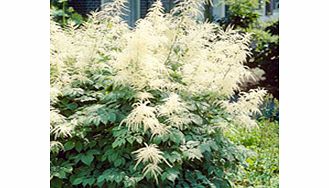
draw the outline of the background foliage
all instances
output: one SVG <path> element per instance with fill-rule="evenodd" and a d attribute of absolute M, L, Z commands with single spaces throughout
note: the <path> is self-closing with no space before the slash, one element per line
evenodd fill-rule
<path fill-rule="evenodd" d="M 237 29 L 241 30 L 243 32 L 252 33 L 252 41 L 251 46 L 253 55 L 249 58 L 248 57 L 247 65 L 252 68 L 258 68 L 254 70 L 262 69 L 265 73 L 259 73 L 255 72 L 257 78 L 258 76 L 259 78 L 257 82 L 252 82 L 248 84 L 247 88 L 251 88 L 256 86 L 256 85 L 267 89 L 275 98 L 279 98 L 279 19 L 270 19 L 262 22 L 261 16 L 259 9 L 260 5 L 259 0 L 226 0 L 227 9 L 225 18 L 216 21 L 224 27 L 232 26 Z"/>
<path fill-rule="evenodd" d="M 259 129 L 255 130 L 251 132 L 245 129 L 238 129 L 234 132 L 228 134 L 231 140 L 238 144 L 242 144 L 243 145 L 254 152 L 254 156 L 248 158 L 247 160 L 248 166 L 240 169 L 239 173 L 233 175 L 234 183 L 239 187 L 264 187 L 275 188 L 279 187 L 279 126 L 278 121 L 260 120 L 259 123 Z"/>
<path fill-rule="evenodd" d="M 69 0 L 50 0 L 51 12 L 51 14 L 52 18 L 62 26 L 66 26 L 70 22 L 75 24 L 78 25 L 82 24 L 82 23 L 84 20 L 84 18 L 78 13 L 72 8 L 74 7 L 69 6 Z"/>

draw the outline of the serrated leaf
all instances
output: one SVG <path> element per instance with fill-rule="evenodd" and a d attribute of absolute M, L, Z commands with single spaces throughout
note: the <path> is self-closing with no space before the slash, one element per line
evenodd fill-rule
<path fill-rule="evenodd" d="M 79 178 L 74 179 L 72 183 L 73 185 L 77 185 L 82 183 L 82 178 L 81 177 Z"/>
<path fill-rule="evenodd" d="M 179 153 L 175 151 L 171 153 L 171 156 L 170 154 L 168 158 L 171 163 L 173 163 L 177 161 L 181 161 L 181 154 L 179 154 Z"/>
<path fill-rule="evenodd" d="M 113 112 L 112 112 L 108 114 L 108 121 L 112 122 L 112 123 L 116 121 L 116 114 Z"/>
<path fill-rule="evenodd" d="M 94 179 L 96 178 L 87 178 L 89 179 L 84 179 L 82 183 L 83 186 L 89 185 L 92 186 L 96 180 Z"/>
<path fill-rule="evenodd" d="M 200 145 L 200 149 L 202 153 L 207 152 L 205 151 L 210 152 L 211 152 L 211 150 L 209 144 L 205 143 L 203 143 Z"/>
<path fill-rule="evenodd" d="M 64 144 L 64 148 L 66 151 L 69 150 L 73 149 L 75 145 L 76 144 L 72 141 L 69 141 Z"/>
<path fill-rule="evenodd" d="M 167 171 L 168 174 L 166 178 L 171 181 L 174 182 L 175 182 L 176 178 L 178 178 L 179 172 L 177 169 L 172 168 Z"/>
<path fill-rule="evenodd" d="M 94 149 L 90 150 L 86 153 L 89 155 L 97 155 L 101 153 L 97 150 L 95 149 Z"/>
<path fill-rule="evenodd" d="M 99 116 L 96 116 L 92 118 L 92 123 L 96 125 L 97 126 L 99 126 L 101 119 Z"/>
<path fill-rule="evenodd" d="M 82 148 L 83 148 L 82 143 L 78 141 L 78 142 L 75 143 L 75 149 L 79 152 L 81 152 Z"/>
<path fill-rule="evenodd" d="M 75 110 L 78 106 L 79 105 L 75 103 L 71 103 L 66 106 L 69 110 Z"/>
<path fill-rule="evenodd" d="M 178 131 L 177 132 L 173 132 L 172 135 L 171 133 L 169 137 L 171 141 L 175 142 L 176 144 L 180 144 L 181 142 L 185 142 L 184 135 L 182 132 Z"/>
<path fill-rule="evenodd" d="M 133 143 L 135 139 L 133 136 L 130 136 L 125 139 L 131 144 L 133 144 Z"/>
<path fill-rule="evenodd" d="M 114 161 L 114 166 L 117 167 L 121 165 L 122 164 L 122 160 L 120 159 L 118 159 Z"/>
<path fill-rule="evenodd" d="M 119 147 L 125 144 L 126 143 L 125 139 L 119 138 L 118 138 L 112 143 L 112 147 L 114 148 Z"/>
<path fill-rule="evenodd" d="M 120 183 L 121 182 L 123 178 L 121 174 L 119 175 L 118 173 L 114 178 L 114 180 L 116 183 Z"/>
<path fill-rule="evenodd" d="M 103 124 L 107 124 L 108 120 L 108 119 L 105 114 L 101 114 L 100 116 L 100 120 Z"/>
<path fill-rule="evenodd" d="M 89 166 L 93 160 L 94 158 L 94 156 L 89 154 L 85 155 L 82 155 L 81 157 L 81 161 L 85 164 Z"/>
<path fill-rule="evenodd" d="M 105 175 L 102 175 L 97 178 L 97 183 L 103 182 L 106 178 Z"/>

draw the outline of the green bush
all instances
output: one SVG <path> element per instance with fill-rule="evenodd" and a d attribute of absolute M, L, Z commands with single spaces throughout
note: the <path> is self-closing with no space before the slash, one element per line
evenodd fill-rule
<path fill-rule="evenodd" d="M 240 165 L 246 165 L 245 160 L 248 153 L 244 147 L 236 145 L 223 135 L 223 129 L 230 129 L 234 127 L 246 127 L 251 128 L 258 125 L 251 117 L 259 111 L 259 107 L 266 92 L 260 89 L 240 93 L 237 101 L 233 102 L 229 99 L 239 90 L 239 83 L 251 73 L 243 64 L 248 54 L 249 37 L 233 30 L 220 30 L 217 24 L 203 23 L 198 21 L 199 8 L 203 1 L 187 0 L 182 2 L 169 13 L 165 14 L 160 1 L 156 1 L 146 18 L 138 21 L 135 29 L 129 29 L 128 25 L 121 20 L 121 8 L 125 0 L 116 0 L 101 11 L 91 15 L 90 20 L 81 27 L 62 28 L 51 21 L 51 155 L 51 187 L 218 187 L 232 187 L 229 174 L 235 174 Z"/>
<path fill-rule="evenodd" d="M 258 68 L 262 69 L 266 73 L 262 76 L 266 79 L 261 80 L 256 84 L 259 86 L 265 88 L 277 99 L 279 99 L 279 34 L 279 20 L 272 20 L 264 23 L 260 23 L 257 27 L 255 26 L 248 29 L 246 31 L 253 34 L 252 45 L 251 44 L 253 56 L 248 59 L 247 65 L 251 68 Z M 250 84 L 249 88 L 255 87 L 255 84 Z"/>
<path fill-rule="evenodd" d="M 225 18 L 221 20 L 219 20 L 221 24 L 224 24 L 225 26 L 232 25 L 235 27 L 244 29 L 249 28 L 250 25 L 256 22 L 257 22 L 260 17 L 260 13 L 256 10 L 259 8 L 259 0 L 225 0 L 225 4 L 227 8 Z"/>
<path fill-rule="evenodd" d="M 84 20 L 84 18 L 78 13 L 72 7 L 68 5 L 69 0 L 50 0 L 51 10 L 51 14 L 52 18 L 62 26 L 66 26 L 68 23 L 72 23 L 76 25 L 81 25 Z"/>
<path fill-rule="evenodd" d="M 238 144 L 242 144 L 247 148 L 254 152 L 254 156 L 247 158 L 248 166 L 246 167 L 241 167 L 239 173 L 234 174 L 232 178 L 237 187 L 264 187 L 275 188 L 279 187 L 279 126 L 277 121 L 272 122 L 267 120 L 262 120 L 259 124 L 259 129 L 254 130 L 250 131 L 243 129 L 239 129 L 235 132 L 228 134 L 232 141 Z"/>

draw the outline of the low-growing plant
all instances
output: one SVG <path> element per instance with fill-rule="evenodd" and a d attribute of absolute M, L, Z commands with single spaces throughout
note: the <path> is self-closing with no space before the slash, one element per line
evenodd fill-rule
<path fill-rule="evenodd" d="M 254 152 L 247 160 L 248 165 L 240 168 L 239 172 L 231 176 L 237 188 L 238 187 L 253 187 L 262 188 L 266 187 L 273 188 L 279 188 L 279 128 L 278 121 L 261 120 L 259 123 L 259 129 L 251 131 L 242 128 L 238 128 L 237 130 L 229 132 L 228 136 L 234 143 L 243 145 L 250 150 Z"/>
<path fill-rule="evenodd" d="M 51 21 L 51 148 L 51 187 L 228 187 L 232 187 L 234 182 L 229 179 L 229 174 L 237 171 L 240 165 L 246 165 L 245 160 L 247 156 L 246 149 L 233 143 L 223 134 L 223 130 L 238 127 L 252 128 L 257 126 L 256 121 L 250 117 L 259 112 L 259 106 L 266 92 L 261 89 L 255 89 L 248 92 L 240 92 L 238 100 L 232 102 L 231 97 L 239 91 L 239 83 L 252 74 L 244 64 L 249 52 L 249 36 L 230 29 L 222 30 L 217 24 L 200 22 L 199 17 L 202 0 L 183 0 L 169 13 L 165 13 L 160 1 L 155 2 L 146 18 L 138 21 L 135 28 L 131 29 L 121 18 L 121 11 L 126 0 L 116 0 L 105 7 L 102 11 L 93 13 L 88 21 L 81 27 L 60 28 L 55 22 Z"/>

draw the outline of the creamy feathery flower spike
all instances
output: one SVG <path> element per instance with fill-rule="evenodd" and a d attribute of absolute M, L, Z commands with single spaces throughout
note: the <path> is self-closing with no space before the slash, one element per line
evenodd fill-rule
<path fill-rule="evenodd" d="M 171 126 L 176 127 L 180 129 L 184 129 L 184 125 L 186 125 L 190 123 L 191 122 L 191 118 L 189 116 L 189 112 L 187 108 L 186 104 L 184 104 L 178 94 L 174 93 L 170 93 L 169 97 L 164 100 L 165 101 L 163 105 L 158 106 L 158 116 L 165 116 L 166 118 L 165 123 Z"/>
<path fill-rule="evenodd" d="M 149 99 L 153 99 L 154 98 L 152 94 L 148 92 L 139 92 L 136 94 L 136 98 L 137 98 L 142 101 L 149 100 Z"/>
<path fill-rule="evenodd" d="M 259 106 L 262 102 L 263 98 L 266 94 L 267 92 L 263 89 L 253 89 L 248 92 L 241 92 L 240 97 L 237 102 L 231 102 L 225 101 L 222 103 L 228 113 L 230 113 L 233 117 L 233 122 L 234 120 L 237 124 L 246 126 L 248 128 L 257 127 L 257 123 L 250 117 L 254 114 L 260 114 Z"/>
<path fill-rule="evenodd" d="M 52 109 L 51 108 L 50 115 L 50 125 L 53 127 L 59 124 L 62 124 L 67 122 L 65 116 L 61 115 L 58 110 Z"/>
<path fill-rule="evenodd" d="M 124 123 L 128 126 L 128 129 L 133 131 L 137 131 L 141 128 L 143 128 L 144 133 L 145 132 L 149 129 L 151 130 L 151 133 L 156 134 L 166 133 L 168 131 L 163 131 L 166 130 L 156 117 L 156 108 L 151 106 L 148 106 L 149 103 L 150 105 L 150 101 L 140 101 L 132 105 L 135 107 L 134 108 L 131 112 L 120 124 L 120 125 Z"/>
<path fill-rule="evenodd" d="M 186 106 L 182 101 L 181 103 L 181 98 L 175 93 L 170 93 L 169 97 L 163 100 L 166 102 L 162 105 L 158 107 L 159 109 L 159 115 L 170 115 L 174 113 L 181 113 L 186 112 L 188 111 Z"/>
<path fill-rule="evenodd" d="M 154 178 L 156 182 L 157 185 L 158 183 L 158 177 L 156 176 L 160 175 L 163 170 L 156 164 L 152 163 L 150 163 L 144 167 L 142 172 L 144 177 L 145 176 L 148 174 L 151 174 Z"/>
<path fill-rule="evenodd" d="M 149 163 L 158 164 L 162 162 L 164 162 L 170 167 L 172 167 L 168 162 L 163 156 L 163 152 L 160 150 L 159 150 L 157 145 L 153 144 L 149 145 L 145 143 L 145 147 L 139 149 L 133 152 L 132 153 L 132 154 L 136 154 L 136 159 L 137 161 L 135 167 L 136 168 L 141 162 L 145 164 L 145 163 Z"/>
<path fill-rule="evenodd" d="M 145 142 L 145 147 L 139 149 L 133 152 L 132 153 L 132 154 L 136 154 L 136 159 L 137 161 L 135 167 L 135 170 L 140 163 L 147 164 L 143 169 L 143 171 L 142 171 L 144 176 L 148 174 L 151 174 L 155 179 L 157 184 L 158 182 L 157 176 L 160 174 L 161 174 L 162 170 L 158 165 L 159 163 L 164 162 L 170 167 L 173 167 L 168 162 L 163 156 L 163 152 L 159 150 L 157 145 L 154 144 L 148 145 Z"/>
<path fill-rule="evenodd" d="M 74 128 L 71 124 L 67 123 L 63 123 L 65 124 L 59 124 L 53 127 L 51 131 L 52 134 L 54 134 L 55 141 L 58 137 L 65 137 L 63 138 L 67 137 L 72 136 L 71 133 Z"/>
<path fill-rule="evenodd" d="M 185 126 L 192 122 L 192 118 L 191 118 L 186 114 L 182 114 L 178 115 L 175 114 L 168 116 L 166 120 L 163 122 L 173 127 L 177 127 L 178 129 L 182 130 L 186 127 Z"/>
<path fill-rule="evenodd" d="M 51 141 L 50 144 L 50 149 L 51 151 L 55 151 L 55 152 L 60 150 L 64 150 L 64 148 L 63 144 L 59 143 L 61 142 L 55 141 Z"/>

